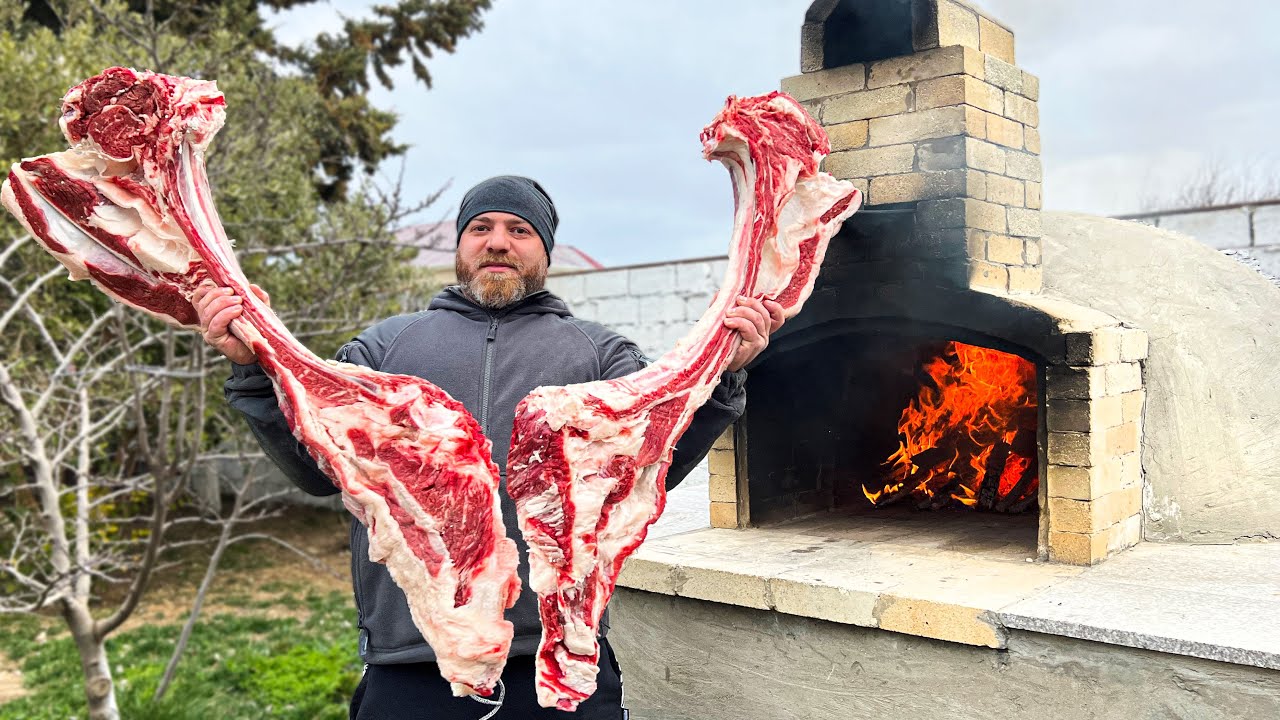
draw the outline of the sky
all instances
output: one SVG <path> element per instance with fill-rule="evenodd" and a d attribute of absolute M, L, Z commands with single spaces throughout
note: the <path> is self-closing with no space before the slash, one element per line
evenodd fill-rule
<path fill-rule="evenodd" d="M 423 222 L 450 217 L 468 186 L 496 174 L 524 174 L 538 179 L 553 197 L 562 220 L 556 241 L 573 245 L 611 266 L 725 254 L 733 215 L 727 171 L 702 159 L 698 135 L 730 94 L 749 95 L 776 89 L 781 78 L 799 73 L 799 29 L 810 0 L 658 0 L 622 3 L 581 0 L 495 0 L 483 30 L 428 63 L 434 82 L 430 91 L 403 73 L 394 91 L 375 90 L 373 102 L 400 114 L 395 140 L 410 145 L 403 167 L 406 194 L 416 198 L 448 186 L 438 203 L 424 213 Z M 1111 215 L 1161 207 L 1208 164 L 1253 173 L 1280 174 L 1280 145 L 1273 130 L 1280 115 L 1280 3 L 1268 0 L 977 0 L 976 4 L 1015 30 L 1018 65 L 1040 76 L 1045 208 Z M 339 14 L 361 15 L 369 0 L 330 0 L 273 18 L 278 36 L 291 43 L 340 26 Z M 393 178 L 402 168 L 397 160 L 383 174 Z"/>

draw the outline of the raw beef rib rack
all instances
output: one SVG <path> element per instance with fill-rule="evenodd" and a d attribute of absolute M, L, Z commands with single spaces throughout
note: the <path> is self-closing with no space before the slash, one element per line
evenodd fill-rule
<path fill-rule="evenodd" d="M 491 445 L 462 405 L 427 381 L 322 360 L 304 348 L 250 290 L 215 210 L 205 172 L 204 151 L 223 123 L 225 100 L 213 83 L 113 67 L 71 89 L 64 99 L 61 125 L 72 149 L 15 163 L 0 197 L 45 249 L 70 270 L 71 279 L 89 279 L 107 295 L 177 326 L 196 329 L 199 320 L 189 298 L 200 283 L 211 282 L 241 296 L 244 311 L 231 330 L 252 347 L 272 383 L 292 431 L 342 492 L 344 502 L 368 528 L 371 561 L 383 562 L 406 595 L 413 619 L 436 653 L 442 673 L 457 694 L 490 694 L 504 667 L 514 628 L 502 615 L 519 594 L 516 547 L 505 535 L 500 513 L 498 471 L 490 457 Z"/>
<path fill-rule="evenodd" d="M 625 559 L 635 550 L 665 506 L 665 477 L 675 443 L 719 381 L 740 344 L 739 335 L 723 327 L 726 314 L 740 296 L 775 300 L 784 307 L 787 318 L 795 315 L 810 294 L 829 241 L 844 220 L 859 208 L 862 198 L 853 185 L 818 171 L 819 161 L 830 151 L 826 133 L 791 97 L 776 92 L 765 96 L 729 99 L 724 109 L 702 133 L 705 157 L 722 161 L 731 172 L 736 198 L 735 225 L 725 280 L 708 310 L 689 333 L 651 366 L 623 378 L 562 387 L 539 387 L 518 405 L 508 465 L 508 490 L 516 502 L 520 527 L 530 547 L 530 584 L 539 595 L 543 634 L 537 662 L 539 704 L 570 711 L 594 692 L 599 652 L 596 639 L 599 621 Z"/>

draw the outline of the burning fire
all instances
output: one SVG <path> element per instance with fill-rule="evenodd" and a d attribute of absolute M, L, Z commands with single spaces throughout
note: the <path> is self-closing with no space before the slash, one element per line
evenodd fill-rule
<path fill-rule="evenodd" d="M 863 486 L 864 495 L 875 505 L 886 505 L 909 497 L 920 508 L 938 509 L 955 501 L 977 509 L 1018 512 L 1036 502 L 1038 484 L 1036 456 L 1037 405 L 1035 364 L 1013 354 L 952 341 L 937 356 L 925 363 L 923 369 L 928 379 L 901 415 L 898 425 L 900 447 L 884 462 L 890 469 L 881 489 L 873 491 Z"/>

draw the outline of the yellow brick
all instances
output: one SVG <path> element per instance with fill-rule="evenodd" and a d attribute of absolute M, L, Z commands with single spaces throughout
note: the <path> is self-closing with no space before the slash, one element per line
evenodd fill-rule
<path fill-rule="evenodd" d="M 1009 270 L 1006 266 L 986 262 L 974 261 L 969 264 L 969 285 L 973 288 L 985 288 L 999 290 L 1008 290 Z"/>
<path fill-rule="evenodd" d="M 966 75 L 954 75 L 920 82 L 916 87 L 916 111 L 937 107 L 964 104 L 971 105 L 992 113 L 1002 113 L 1004 106 L 1003 91 L 976 78 Z"/>
<path fill-rule="evenodd" d="M 1137 422 L 1131 422 L 1106 430 L 1106 452 L 1111 455 L 1119 456 L 1137 452 L 1140 447 L 1141 434 Z"/>
<path fill-rule="evenodd" d="M 1093 493 L 1094 477 L 1102 472 L 1101 468 L 1082 467 L 1059 465 L 1049 465 L 1046 474 L 1047 491 L 1050 498 L 1062 498 L 1086 501 L 1092 499 Z"/>
<path fill-rule="evenodd" d="M 966 194 L 967 183 L 972 175 L 982 175 L 979 173 L 959 169 L 940 172 L 924 172 L 872 177 L 868 205 L 878 205 L 954 197 Z"/>
<path fill-rule="evenodd" d="M 985 61 L 981 53 L 973 49 L 958 46 L 940 48 L 889 59 L 874 63 L 871 68 L 867 87 L 872 89 L 957 74 L 968 74 L 982 79 L 985 75 Z"/>
<path fill-rule="evenodd" d="M 1140 361 L 1147 358 L 1149 350 L 1149 337 L 1145 331 L 1134 328 L 1125 328 L 1123 335 L 1121 347 L 1121 359 L 1126 362 Z"/>
<path fill-rule="evenodd" d="M 1050 399 L 1046 412 L 1047 426 L 1051 432 L 1081 432 L 1101 434 L 1112 428 L 1119 426 L 1124 422 L 1121 399 L 1117 396 L 1109 396 L 1092 400 L 1070 399 Z"/>
<path fill-rule="evenodd" d="M 1050 497 L 1049 503 L 1050 531 L 1087 534 L 1097 533 L 1141 511 L 1141 486 L 1136 485 L 1087 501 L 1054 497 Z"/>
<path fill-rule="evenodd" d="M 944 77 L 922 81 L 916 87 L 916 111 L 938 107 L 963 104 L 965 92 L 964 83 L 965 75 L 953 75 Z"/>
<path fill-rule="evenodd" d="M 1005 233 L 1007 229 L 1006 216 L 1006 207 L 970 198 L 955 198 L 938 201 L 918 208 L 917 221 L 921 227 L 941 229 L 952 227 L 966 227 L 996 233 Z"/>
<path fill-rule="evenodd" d="M 781 79 L 781 90 L 799 101 L 806 101 L 859 90 L 865 88 L 865 65 L 856 64 L 806 73 Z"/>
<path fill-rule="evenodd" d="M 1074 565 L 1091 565 L 1105 557 L 1105 550 L 1100 542 L 1096 544 L 1100 552 L 1095 553 L 1095 542 L 1092 536 L 1085 534 L 1061 532 L 1049 532 L 1049 552 L 1051 561 Z"/>
<path fill-rule="evenodd" d="M 1142 530 L 1142 516 L 1138 514 L 1126 519 L 1108 529 L 1104 534 L 1107 540 L 1107 554 L 1111 555 L 1125 548 L 1131 547 L 1141 542 Z"/>
<path fill-rule="evenodd" d="M 1042 184 L 1038 182 L 1026 181 L 1026 207 L 1030 209 L 1042 209 Z"/>
<path fill-rule="evenodd" d="M 1139 363 L 1133 362 L 1129 363 L 1118 363 L 1107 365 L 1105 371 L 1107 395 L 1121 395 L 1133 391 L 1142 389 L 1142 382 L 1141 367 Z"/>
<path fill-rule="evenodd" d="M 1094 565 L 1104 560 L 1110 555 L 1118 551 L 1136 544 L 1141 541 L 1141 516 L 1136 514 L 1123 519 L 1098 533 L 1049 532 L 1050 560 L 1077 565 Z"/>
<path fill-rule="evenodd" d="M 1024 138 L 1023 127 L 1020 123 L 992 114 L 987 114 L 986 121 L 986 139 L 997 144 L 1016 149 L 1022 149 L 1024 145 Z"/>
<path fill-rule="evenodd" d="M 1042 262 L 1042 240 L 1037 238 L 1023 238 L 1024 244 L 1024 252 L 1027 264 L 1038 265 Z"/>
<path fill-rule="evenodd" d="M 1071 499 L 1051 497 L 1048 502 L 1049 506 L 1050 526 L 1051 532 L 1062 532 L 1075 533 L 1087 535 L 1093 531 L 1093 510 L 1091 501 L 1083 501 Z"/>
<path fill-rule="evenodd" d="M 825 159 L 823 169 L 837 178 L 868 177 L 909 173 L 913 170 L 916 154 L 916 147 L 910 143 L 891 146 L 834 152 Z"/>
<path fill-rule="evenodd" d="M 830 125 L 826 128 L 833 152 L 860 148 L 866 145 L 868 138 L 868 122 L 863 120 Z"/>
<path fill-rule="evenodd" d="M 1038 293 L 1043 289 L 1043 268 L 1038 266 L 1018 266 L 1009 268 L 1009 292 L 1019 294 Z"/>
<path fill-rule="evenodd" d="M 1067 362 L 1072 365 L 1085 366 L 1103 366 L 1120 361 L 1121 329 L 1117 326 L 1105 326 L 1086 331 L 1069 333 L 1066 337 Z"/>
<path fill-rule="evenodd" d="M 911 88 L 907 85 L 897 85 L 877 89 L 852 92 L 832 97 L 823 101 L 822 110 L 822 118 L 824 123 L 833 125 L 851 121 L 901 115 L 909 111 L 912 95 Z"/>
<path fill-rule="evenodd" d="M 952 172 L 961 173 L 964 187 L 962 192 L 958 194 L 971 198 L 982 198 L 987 196 L 987 174 L 976 170 L 961 170 Z"/>
<path fill-rule="evenodd" d="M 870 145 L 875 146 L 884 146 L 968 134 L 966 124 L 968 116 L 964 106 L 949 106 L 884 117 L 872 118 L 870 124 Z"/>
<path fill-rule="evenodd" d="M 1015 63 L 1015 57 L 1014 36 L 1012 32 L 986 18 L 979 16 L 980 42 L 980 51 L 992 55 L 1010 64 Z"/>
<path fill-rule="evenodd" d="M 1005 173 L 1006 161 L 1005 149 L 993 144 L 973 138 L 965 138 L 965 162 L 968 167 L 987 172 L 1001 174 Z"/>
<path fill-rule="evenodd" d="M 1107 394 L 1105 369 L 1101 367 L 1086 367 L 1052 366 L 1047 370 L 1047 396 L 1052 398 L 1084 399 L 1101 397 Z"/>
<path fill-rule="evenodd" d="M 1023 181 L 998 175 L 993 175 L 988 178 L 986 200 L 1012 207 L 1022 208 L 1025 204 L 1025 186 Z"/>
<path fill-rule="evenodd" d="M 710 505 L 710 524 L 716 528 L 733 529 L 739 527 L 736 503 L 720 502 L 712 502 Z"/>
<path fill-rule="evenodd" d="M 1105 436 L 1092 433 L 1052 431 L 1048 434 L 1047 447 L 1047 455 L 1049 463 L 1083 467 L 1095 465 L 1102 460 L 1105 443 Z"/>
<path fill-rule="evenodd" d="M 1039 94 L 1040 82 L 1038 77 L 1024 70 L 1022 73 L 1022 94 L 1029 99 L 1035 101 L 1039 101 Z"/>
<path fill-rule="evenodd" d="M 1101 465 L 1090 467 L 1077 467 L 1062 465 L 1050 465 L 1046 473 L 1047 489 L 1050 497 L 1084 501 L 1090 501 L 1132 487 L 1141 476 L 1127 477 L 1127 472 L 1126 458 L 1114 457 L 1104 459 Z"/>
<path fill-rule="evenodd" d="M 737 486 L 736 477 L 729 475 L 712 474 L 709 478 L 709 500 L 714 503 L 737 503 Z"/>
<path fill-rule="evenodd" d="M 980 260 L 987 257 L 987 241 L 991 234 L 983 231 L 969 229 L 965 229 L 959 232 L 963 232 L 966 246 L 967 256 L 973 259 Z"/>
<path fill-rule="evenodd" d="M 1004 99 L 1004 116 L 1031 128 L 1037 127 L 1039 123 L 1039 112 L 1037 103 L 1012 92 L 1006 92 Z"/>
<path fill-rule="evenodd" d="M 960 45 L 978 49 L 981 41 L 979 16 L 969 8 L 949 0 L 937 0 L 938 45 L 942 47 Z"/>
<path fill-rule="evenodd" d="M 987 259 L 993 262 L 1009 265 L 1020 265 L 1023 261 L 1023 245 L 1021 240 L 1004 235 L 991 235 L 987 240 Z"/>
<path fill-rule="evenodd" d="M 1024 144 L 1027 151 L 1039 154 L 1042 150 L 1040 134 L 1039 130 L 1034 127 L 1027 127 L 1024 131 Z"/>
<path fill-rule="evenodd" d="M 709 461 L 709 472 L 713 475 L 736 476 L 736 467 L 735 454 L 733 450 L 713 449 L 710 454 Z"/>
<path fill-rule="evenodd" d="M 987 138 L 987 118 L 990 114 L 978 108 L 966 105 L 964 110 L 965 116 L 965 135 L 982 140 Z"/>
<path fill-rule="evenodd" d="M 1140 390 L 1127 393 L 1121 396 L 1123 422 L 1132 422 L 1136 423 L 1140 421 L 1145 400 L 1145 393 Z"/>

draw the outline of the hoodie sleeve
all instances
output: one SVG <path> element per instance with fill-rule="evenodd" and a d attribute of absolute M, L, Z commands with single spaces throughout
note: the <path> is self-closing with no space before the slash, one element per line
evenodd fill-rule
<path fill-rule="evenodd" d="M 232 377 L 224 384 L 224 395 L 230 405 L 244 416 L 252 433 L 269 459 L 301 490 L 313 496 L 327 496 L 340 492 L 319 468 L 314 460 L 292 433 L 278 404 L 273 385 L 259 365 L 232 365 Z M 370 367 L 374 367 L 367 348 L 358 340 L 353 340 L 342 347 L 336 355 L 337 360 Z"/>
<path fill-rule="evenodd" d="M 744 413 L 746 400 L 745 388 L 746 370 L 724 372 L 707 402 L 696 411 L 689 426 L 679 439 L 673 452 L 673 459 L 666 478 L 667 491 L 674 489 L 707 454 L 718 437 Z M 633 342 L 615 334 L 601 344 L 601 363 L 602 379 L 614 379 L 642 369 L 650 362 Z"/>

